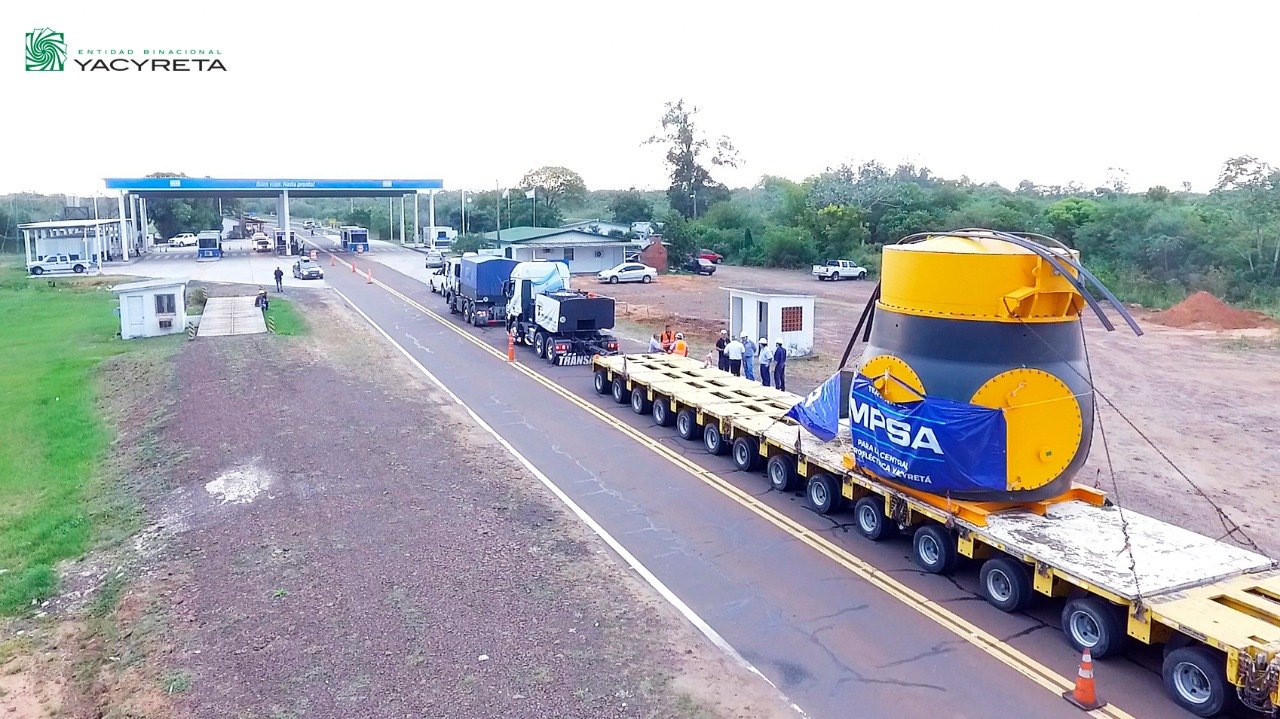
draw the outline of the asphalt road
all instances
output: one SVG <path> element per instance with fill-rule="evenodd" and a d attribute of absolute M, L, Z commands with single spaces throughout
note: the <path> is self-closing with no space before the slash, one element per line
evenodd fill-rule
<path fill-rule="evenodd" d="M 912 603 L 879 588 L 560 395 L 525 376 L 440 321 L 340 265 L 330 268 L 323 258 L 327 280 L 447 386 L 565 492 L 806 713 L 813 717 L 884 716 L 982 717 L 1078 717 L 1082 713 L 1053 693 L 917 610 Z M 806 509 L 801 495 L 770 492 L 762 475 L 737 472 L 728 458 L 707 455 L 699 443 L 685 443 L 672 432 L 593 392 L 588 367 L 552 367 L 535 359 L 528 348 L 518 347 L 519 360 L 612 416 L 713 472 L 952 613 L 982 628 L 1027 657 L 1073 680 L 1078 660 L 1057 628 L 1060 603 L 1045 602 L 1025 614 L 1005 615 L 986 604 L 977 594 L 976 565 L 963 565 L 952 578 L 923 574 L 911 563 L 905 541 L 871 544 L 851 530 L 849 516 L 822 517 Z M 1116 709 L 1141 718 L 1189 717 L 1164 696 L 1158 671 L 1159 650 L 1141 646 L 1131 656 L 1095 663 L 1099 695 Z M 421 282 L 360 257 L 359 268 L 374 266 L 376 279 L 446 318 L 448 322 L 506 353 L 506 335 L 501 327 L 465 328 Z M 317 238 L 318 245 L 332 244 L 332 238 Z"/>

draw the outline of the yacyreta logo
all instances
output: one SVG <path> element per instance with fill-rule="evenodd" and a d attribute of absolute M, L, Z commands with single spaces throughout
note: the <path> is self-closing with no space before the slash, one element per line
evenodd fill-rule
<path fill-rule="evenodd" d="M 63 33 L 55 31 L 49 28 L 39 28 L 25 34 L 25 63 L 27 71 L 47 71 L 60 72 L 64 70 L 67 54 L 66 41 Z"/>

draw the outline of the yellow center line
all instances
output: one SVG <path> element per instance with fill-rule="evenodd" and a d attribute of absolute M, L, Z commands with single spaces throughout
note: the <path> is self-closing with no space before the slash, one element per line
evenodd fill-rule
<path fill-rule="evenodd" d="M 448 319 L 375 278 L 374 284 L 466 340 L 643 445 L 772 524 L 941 626 L 951 631 L 971 644 L 1056 695 L 1073 688 L 1074 682 L 888 575 L 708 470 L 685 458 L 656 440 L 626 424 L 550 379 L 519 363 L 508 363 L 506 355 Z M 1093 717 L 1117 719 L 1134 719 L 1130 714 L 1111 704 L 1087 713 Z M 350 264 L 338 257 L 337 262 Z"/>

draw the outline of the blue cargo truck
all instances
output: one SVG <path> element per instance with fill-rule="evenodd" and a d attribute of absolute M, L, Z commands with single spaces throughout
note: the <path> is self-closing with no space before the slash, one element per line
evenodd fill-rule
<path fill-rule="evenodd" d="M 460 313 L 467 322 L 475 326 L 485 326 L 492 322 L 504 321 L 506 298 L 504 294 L 504 286 L 518 262 L 507 258 L 490 256 L 470 256 L 461 258 L 456 292 L 450 298 L 450 309 L 452 313 Z"/>

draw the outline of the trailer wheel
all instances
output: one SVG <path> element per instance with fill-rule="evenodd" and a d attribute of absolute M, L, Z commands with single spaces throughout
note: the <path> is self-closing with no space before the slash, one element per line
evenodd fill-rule
<path fill-rule="evenodd" d="M 659 398 L 652 403 L 652 416 L 656 424 L 663 427 L 669 427 L 675 423 L 675 416 L 667 399 Z"/>
<path fill-rule="evenodd" d="M 884 500 L 876 494 L 860 498 L 854 505 L 855 528 L 860 535 L 872 541 L 880 541 L 896 535 L 898 531 L 896 523 L 890 521 L 885 512 Z"/>
<path fill-rule="evenodd" d="M 676 418 L 676 427 L 678 435 L 683 439 L 690 441 L 694 441 L 700 439 L 701 435 L 700 429 L 697 423 L 696 412 L 690 408 L 686 408 L 680 410 Z"/>
<path fill-rule="evenodd" d="M 643 415 L 651 412 L 652 408 L 652 403 L 648 398 L 645 388 L 639 387 L 635 387 L 631 393 L 630 400 L 631 406 L 634 412 L 639 415 Z"/>
<path fill-rule="evenodd" d="M 1170 653 L 1163 662 L 1162 674 L 1167 692 L 1179 706 L 1199 717 L 1214 717 L 1229 711 L 1235 703 L 1235 690 L 1226 678 L 1225 656 L 1205 646 L 1191 646 L 1178 649 Z"/>
<path fill-rule="evenodd" d="M 705 425 L 703 433 L 703 442 L 704 446 L 709 453 L 715 455 L 722 455 L 728 452 L 729 447 L 719 427 L 718 423 L 712 422 Z"/>
<path fill-rule="evenodd" d="M 1093 658 L 1102 659 L 1116 654 L 1123 650 L 1128 638 L 1122 621 L 1124 612 L 1117 606 L 1094 595 L 1068 601 L 1061 612 L 1061 626 L 1068 643 L 1078 652 L 1088 648 Z"/>
<path fill-rule="evenodd" d="M 615 402 L 619 404 L 627 404 L 630 400 L 630 394 L 627 390 L 623 378 L 619 377 L 613 380 L 611 391 L 612 397 Z"/>
<path fill-rule="evenodd" d="M 535 332 L 533 345 L 536 356 L 540 358 L 547 358 L 547 348 L 545 335 L 540 331 Z"/>
<path fill-rule="evenodd" d="M 831 474 L 820 473 L 809 478 L 806 492 L 808 500 L 812 508 L 819 514 L 825 515 L 838 509 L 842 500 L 839 480 Z"/>
<path fill-rule="evenodd" d="M 1021 611 L 1029 606 L 1034 597 L 1031 579 L 1026 566 L 1022 562 L 1006 557 L 996 557 L 986 561 L 980 571 L 979 578 L 981 591 L 985 599 L 991 604 L 1002 611 L 1009 612 Z"/>
<path fill-rule="evenodd" d="M 792 457 L 785 455 L 775 455 L 769 459 L 766 468 L 766 472 L 772 488 L 777 491 L 784 492 L 791 490 L 794 486 L 797 478 L 795 461 Z"/>
<path fill-rule="evenodd" d="M 914 534 L 912 550 L 913 559 L 918 566 L 927 572 L 937 574 L 948 574 L 954 569 L 958 559 L 958 552 L 950 532 L 939 524 L 927 524 L 919 527 Z"/>
<path fill-rule="evenodd" d="M 609 394 L 611 390 L 611 383 L 608 378 L 605 370 L 597 370 L 594 374 L 594 378 L 593 382 L 596 393 L 602 395 Z"/>
<path fill-rule="evenodd" d="M 734 440 L 731 453 L 735 466 L 742 471 L 753 471 L 759 466 L 759 444 L 754 438 L 743 436 Z"/>

